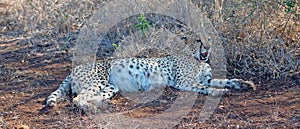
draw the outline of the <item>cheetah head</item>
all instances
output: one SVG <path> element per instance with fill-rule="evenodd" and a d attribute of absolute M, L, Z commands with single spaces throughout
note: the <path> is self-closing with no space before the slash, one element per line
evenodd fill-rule
<path fill-rule="evenodd" d="M 201 40 L 199 39 L 200 40 L 196 40 L 197 44 L 197 46 L 199 46 L 198 50 L 197 48 L 194 54 L 193 55 L 196 59 L 203 62 L 207 62 L 209 58 L 210 49 L 211 50 L 209 46 L 205 46 Z"/>

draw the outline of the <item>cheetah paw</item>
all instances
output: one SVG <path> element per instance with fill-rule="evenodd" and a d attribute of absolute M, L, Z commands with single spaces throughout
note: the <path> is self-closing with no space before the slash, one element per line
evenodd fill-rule
<path fill-rule="evenodd" d="M 240 89 L 245 87 L 249 88 L 250 87 L 254 90 L 256 90 L 256 88 L 255 84 L 251 81 L 245 81 L 242 79 L 231 79 L 230 81 L 229 79 L 231 86 L 229 86 L 235 89 Z"/>
<path fill-rule="evenodd" d="M 96 106 L 92 104 L 87 102 L 88 101 L 77 99 L 79 98 L 74 98 L 73 101 L 73 103 L 81 109 L 86 113 L 93 113 L 97 111 L 97 107 Z"/>

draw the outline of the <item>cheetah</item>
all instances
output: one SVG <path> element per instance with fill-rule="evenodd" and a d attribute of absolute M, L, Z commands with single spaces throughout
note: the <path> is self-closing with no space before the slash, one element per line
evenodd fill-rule
<path fill-rule="evenodd" d="M 208 59 L 210 50 L 207 50 L 201 43 L 200 47 L 193 55 L 181 54 L 169 55 L 164 57 L 142 58 L 135 58 L 113 59 L 78 66 L 73 69 L 71 74 L 67 76 L 63 82 L 46 100 L 46 106 L 51 107 L 55 106 L 59 98 L 71 92 L 73 94 L 78 95 L 73 100 L 74 104 L 87 112 L 91 107 L 95 108 L 98 104 L 104 101 L 109 101 L 113 96 L 119 92 L 135 92 L 140 91 L 147 92 L 159 87 L 165 86 L 169 86 L 179 90 L 195 92 L 214 96 L 218 95 L 224 91 L 229 91 L 229 89 L 241 89 L 244 87 L 256 89 L 253 82 L 240 79 L 213 79 L 210 65 L 206 62 Z"/>

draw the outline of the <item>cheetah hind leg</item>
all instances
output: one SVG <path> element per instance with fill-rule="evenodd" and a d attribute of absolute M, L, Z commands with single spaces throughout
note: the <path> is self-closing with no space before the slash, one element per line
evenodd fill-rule
<path fill-rule="evenodd" d="M 119 91 L 118 87 L 115 86 L 111 84 L 107 84 L 107 85 L 101 92 L 94 96 L 90 99 L 88 101 L 92 103 L 98 107 L 101 107 L 104 101 L 105 102 L 109 101 L 109 99 L 111 99 L 115 94 L 119 92 Z"/>
<path fill-rule="evenodd" d="M 85 113 L 94 113 L 99 111 L 98 109 L 98 108 L 102 109 L 100 111 L 105 110 L 110 108 L 108 108 L 110 104 L 111 103 L 109 99 L 111 99 L 119 90 L 117 87 L 111 84 L 107 84 L 106 87 L 102 88 L 104 89 L 102 90 L 96 94 L 93 95 L 85 98 L 81 98 L 81 96 L 78 96 L 73 100 L 76 105 L 83 109 Z"/>

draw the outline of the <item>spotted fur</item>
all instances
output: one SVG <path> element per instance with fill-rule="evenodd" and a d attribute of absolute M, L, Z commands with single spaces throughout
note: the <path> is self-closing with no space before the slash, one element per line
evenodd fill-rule
<path fill-rule="evenodd" d="M 208 60 L 208 50 L 204 49 L 201 44 L 201 48 L 192 56 L 183 54 L 171 55 L 160 58 L 134 58 L 116 59 L 96 62 L 86 65 L 82 65 L 75 67 L 70 75 L 68 75 L 59 88 L 55 91 L 47 98 L 46 103 L 47 106 L 51 107 L 55 106 L 58 99 L 70 92 L 76 96 L 73 100 L 74 103 L 85 110 L 89 110 L 92 106 L 94 108 L 100 105 L 104 100 L 108 100 L 119 92 L 129 92 L 144 91 L 146 92 L 166 85 L 177 89 L 211 95 L 218 95 L 224 91 L 228 91 L 229 88 L 240 89 L 245 85 L 241 85 L 248 82 L 239 79 L 213 79 L 212 76 L 210 64 L 204 62 Z"/>

